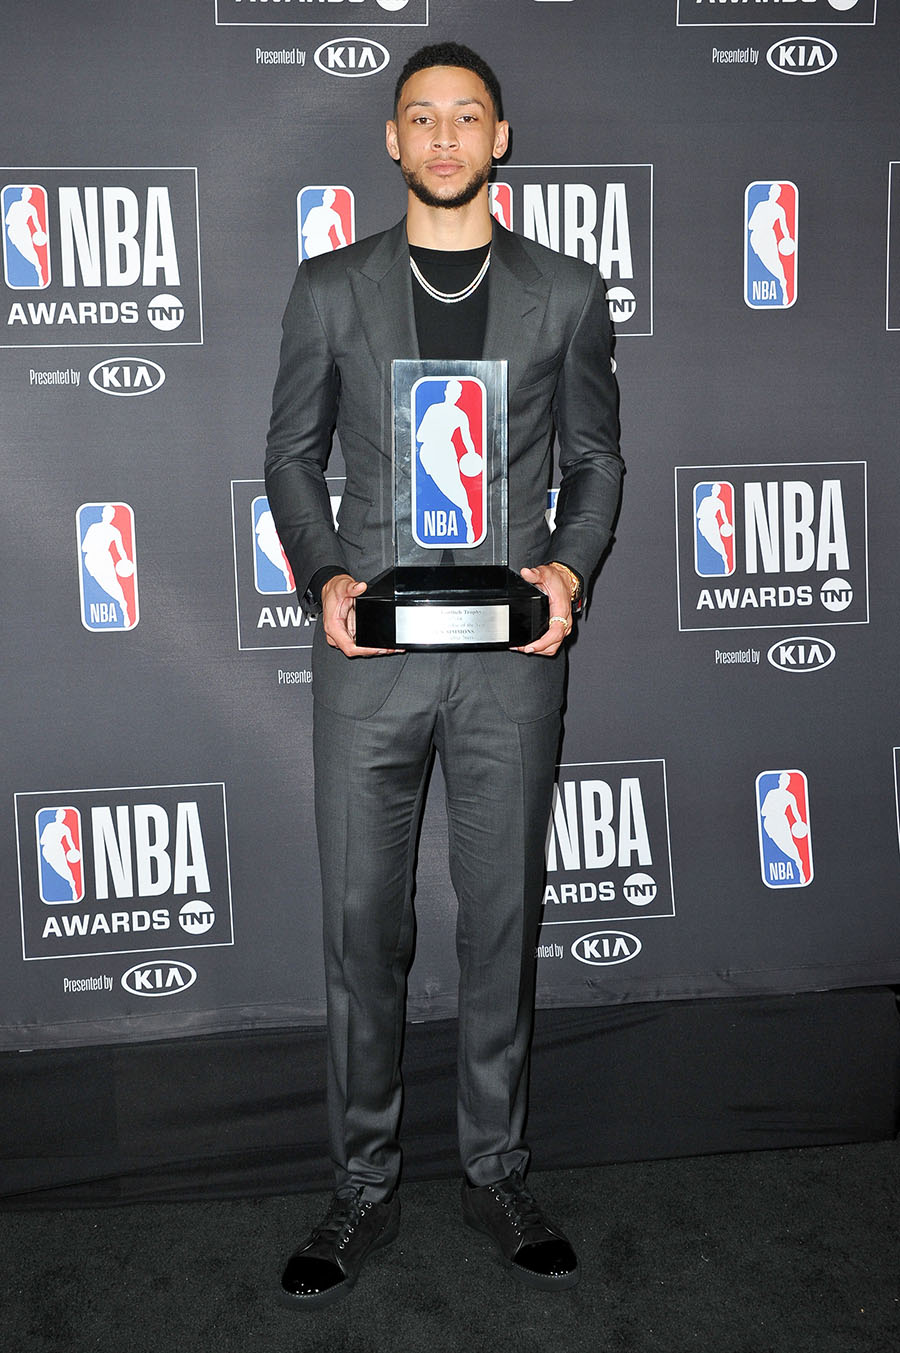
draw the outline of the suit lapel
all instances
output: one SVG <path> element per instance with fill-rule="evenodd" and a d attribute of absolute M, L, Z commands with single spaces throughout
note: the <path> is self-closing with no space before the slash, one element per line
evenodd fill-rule
<path fill-rule="evenodd" d="M 535 343 L 541 331 L 550 291 L 550 278 L 540 272 L 520 244 L 518 237 L 498 225 L 494 225 L 487 323 L 483 355 L 485 359 L 507 359 L 510 393 L 516 388 L 530 361 Z"/>
<path fill-rule="evenodd" d="M 390 394 L 391 371 L 390 363 L 393 358 L 417 358 L 419 354 L 415 325 L 409 257 L 404 219 L 384 234 L 378 245 L 360 269 L 349 268 L 348 275 L 356 304 L 359 322 L 374 361 L 381 371 L 386 390 Z"/>

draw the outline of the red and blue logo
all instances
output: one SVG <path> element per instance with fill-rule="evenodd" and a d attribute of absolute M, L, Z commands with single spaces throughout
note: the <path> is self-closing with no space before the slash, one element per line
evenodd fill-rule
<path fill-rule="evenodd" d="M 300 261 L 339 249 L 355 241 L 355 210 L 354 195 L 348 187 L 334 186 L 307 186 L 301 189 L 297 196 L 298 257 Z"/>
<path fill-rule="evenodd" d="M 296 588 L 291 567 L 280 541 L 267 497 L 258 495 L 252 502 L 254 567 L 255 590 L 261 594 L 292 594 Z"/>
<path fill-rule="evenodd" d="M 35 184 L 28 185 L 16 184 L 4 186 L 0 195 L 0 206 L 2 210 L 4 275 L 7 286 L 12 289 L 46 289 L 51 279 L 49 244 L 48 200 L 45 188 Z"/>
<path fill-rule="evenodd" d="M 77 510 L 76 521 L 79 557 L 79 575 L 82 622 L 87 629 L 98 632 L 131 630 L 138 624 L 139 614 L 134 512 L 128 503 L 86 503 Z"/>
<path fill-rule="evenodd" d="M 497 180 L 489 186 L 489 204 L 491 215 L 503 226 L 509 230 L 513 230 L 513 197 L 511 184 Z"/>
<path fill-rule="evenodd" d="M 39 895 L 45 904 L 69 904 L 82 902 L 85 895 L 83 871 L 81 815 L 76 808 L 69 806 L 40 808 L 35 814 Z"/>
<path fill-rule="evenodd" d="M 762 882 L 769 888 L 794 888 L 807 886 L 813 878 L 812 842 L 810 826 L 808 785 L 805 774 L 797 769 L 761 772 L 756 781 L 757 811 Z"/>
<path fill-rule="evenodd" d="M 414 384 L 411 394 L 411 412 L 415 446 L 412 473 L 412 534 L 417 543 L 426 548 L 472 549 L 480 544 L 487 535 L 487 476 L 485 464 L 486 432 L 486 388 L 476 377 L 424 377 Z"/>
<path fill-rule="evenodd" d="M 735 570 L 734 488 L 731 483 L 724 481 L 714 482 L 706 481 L 694 485 L 694 544 L 695 570 L 698 576 L 705 577 L 730 576 Z"/>
<path fill-rule="evenodd" d="M 745 258 L 744 299 L 750 308 L 781 309 L 793 306 L 797 297 L 798 229 L 798 188 L 790 181 L 756 181 L 748 186 L 745 192 L 744 226 Z"/>

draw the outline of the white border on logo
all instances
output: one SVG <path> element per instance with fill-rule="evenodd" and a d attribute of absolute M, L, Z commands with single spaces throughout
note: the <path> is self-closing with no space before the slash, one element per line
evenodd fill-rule
<path fill-rule="evenodd" d="M 545 926 L 558 925 L 596 925 L 600 927 L 623 921 L 633 923 L 638 921 L 671 920 L 676 916 L 674 885 L 672 870 L 672 860 L 666 765 L 665 758 L 639 758 L 604 762 L 600 761 L 567 763 L 558 763 L 556 770 L 585 767 L 659 765 L 662 770 L 662 779 L 668 864 L 668 875 L 671 904 L 671 911 L 665 914 L 641 915 L 632 911 L 622 916 L 609 917 L 605 916 L 594 921 L 581 918 L 570 920 L 546 920 L 546 909 L 541 922 L 541 931 Z"/>
<path fill-rule="evenodd" d="M 676 0 L 676 27 L 695 28 L 714 27 L 725 28 L 748 27 L 776 27 L 783 28 L 792 26 L 788 16 L 781 22 L 775 21 L 771 22 L 752 20 L 741 21 L 733 23 L 719 23 L 712 19 L 707 23 L 682 23 L 680 16 L 684 0 Z M 820 27 L 852 27 L 875 26 L 877 21 L 877 8 L 878 0 L 873 0 L 872 20 L 851 20 L 845 21 L 809 18 L 811 26 Z M 798 22 L 805 17 L 798 16 Z M 691 4 L 697 0 L 690 0 Z"/>
<path fill-rule="evenodd" d="M 842 625 L 868 624 L 870 620 L 869 601 L 868 510 L 867 460 L 853 461 L 753 462 L 745 464 L 734 463 L 712 467 L 701 465 L 683 465 L 674 467 L 676 588 L 679 632 L 704 633 L 717 633 L 725 631 L 735 633 L 751 629 L 795 629 L 799 626 L 796 618 L 789 623 L 739 626 L 689 626 L 682 623 L 682 595 L 681 590 L 678 483 L 678 471 L 699 471 L 714 468 L 720 470 L 743 469 L 761 469 L 773 471 L 789 468 L 793 466 L 861 465 L 863 469 L 864 554 L 866 579 L 866 611 L 864 619 L 849 621 L 815 621 L 814 628 Z"/>
<path fill-rule="evenodd" d="M 30 343 L 0 344 L 0 349 L 53 348 L 103 348 L 200 346 L 204 343 L 203 324 L 203 311 L 198 174 L 197 166 L 182 165 L 152 166 L 29 166 L 29 171 L 36 175 L 46 171 L 57 172 L 61 170 L 74 173 L 95 172 L 116 172 L 120 170 L 132 173 L 187 171 L 193 173 L 196 235 L 197 299 L 198 310 L 199 336 L 196 340 L 171 341 L 159 342 L 146 340 L 137 340 L 133 343 L 118 341 L 107 343 Z"/>
<path fill-rule="evenodd" d="M 890 161 L 888 166 L 889 170 L 888 179 L 887 224 L 886 275 L 885 316 L 885 324 L 887 332 L 900 330 L 900 314 L 896 324 L 891 325 L 890 320 L 891 252 L 892 210 L 892 200 L 893 178 L 895 167 L 900 174 L 900 161 Z M 900 221 L 897 226 L 900 228 Z"/>
<path fill-rule="evenodd" d="M 219 0 L 216 0 L 215 11 L 215 26 L 263 26 L 276 28 L 288 32 L 301 32 L 307 28 L 336 27 L 347 27 L 346 17 L 339 20 L 304 23 L 280 22 L 276 20 L 256 19 L 240 20 L 219 18 Z M 361 28 L 389 28 L 428 27 L 430 20 L 430 0 L 425 0 L 425 20 L 392 23 L 369 18 L 361 18 L 358 25 Z"/>
<path fill-rule="evenodd" d="M 179 783 L 165 785 L 103 786 L 67 790 L 21 791 L 14 793 L 16 829 L 17 862 L 19 872 L 20 928 L 22 944 L 22 957 L 25 962 L 71 960 L 92 957 L 109 958 L 128 953 L 163 953 L 174 950 L 202 948 L 231 947 L 235 945 L 232 889 L 227 812 L 227 801 L 224 781 Z M 17 799 L 84 794 L 114 794 L 136 790 L 208 788 L 221 788 L 221 795 L 225 852 L 225 873 L 227 888 L 230 939 L 207 945 L 179 944 L 164 946 L 150 950 L 145 946 L 132 949 L 73 954 L 26 955 L 25 948 L 24 863 L 20 838 Z"/>
<path fill-rule="evenodd" d="M 233 553 L 235 594 L 235 615 L 237 630 L 237 643 L 238 651 L 249 652 L 276 652 L 312 649 L 314 625 L 309 626 L 310 639 L 308 643 L 300 643 L 280 645 L 241 645 L 241 619 L 240 586 L 238 574 L 238 530 L 235 497 L 235 487 L 239 485 L 259 485 L 261 494 L 265 494 L 264 479 L 260 478 L 230 480 L 231 496 Z M 326 483 L 337 481 L 344 485 L 345 475 L 326 476 Z M 294 594 L 282 594 L 288 599 Z"/>

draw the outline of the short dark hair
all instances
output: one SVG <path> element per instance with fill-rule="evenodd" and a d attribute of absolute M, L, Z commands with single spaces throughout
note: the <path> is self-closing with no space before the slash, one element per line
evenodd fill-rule
<path fill-rule="evenodd" d="M 491 67 L 480 56 L 467 46 L 453 42 L 443 42 L 422 47 L 412 54 L 403 67 L 397 79 L 394 94 L 394 110 L 396 114 L 402 89 L 407 80 L 419 71 L 437 66 L 452 66 L 470 70 L 482 80 L 491 97 L 498 120 L 503 118 L 501 89 L 498 79 Z"/>

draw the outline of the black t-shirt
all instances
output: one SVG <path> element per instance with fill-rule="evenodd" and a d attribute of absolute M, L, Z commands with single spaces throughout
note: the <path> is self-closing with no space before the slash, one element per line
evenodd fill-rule
<path fill-rule="evenodd" d="M 423 359 L 450 359 L 479 360 L 482 355 L 486 327 L 490 273 L 489 267 L 486 275 L 475 291 L 463 301 L 449 303 L 434 299 L 413 277 L 413 292 L 416 326 L 420 354 Z M 452 294 L 462 291 L 474 280 L 485 260 L 490 243 L 475 249 L 452 251 L 441 251 L 410 245 L 410 255 L 429 284 L 441 292 Z"/>

